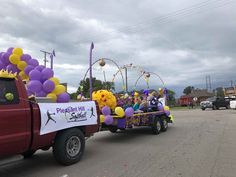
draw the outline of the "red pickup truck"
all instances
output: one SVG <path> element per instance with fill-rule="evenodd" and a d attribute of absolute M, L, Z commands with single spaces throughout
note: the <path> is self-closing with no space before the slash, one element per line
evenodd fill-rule
<path fill-rule="evenodd" d="M 57 129 L 54 131 L 48 132 L 45 134 L 40 133 L 42 126 L 47 125 L 42 122 L 42 111 L 39 104 L 33 100 L 29 100 L 26 91 L 25 85 L 21 79 L 17 77 L 13 78 L 5 77 L 0 77 L 0 160 L 9 156 L 22 154 L 26 158 L 31 157 L 38 149 L 47 150 L 52 147 L 55 159 L 61 164 L 66 165 L 74 164 L 80 160 L 83 154 L 85 146 L 85 137 L 89 137 L 99 130 L 99 114 L 96 110 L 98 110 L 95 105 L 96 123 L 87 125 L 85 119 L 83 119 L 83 125 L 73 124 L 73 122 L 77 118 L 81 118 L 75 115 L 75 112 L 71 113 L 70 111 L 65 112 L 65 115 L 72 115 L 70 125 L 65 128 Z M 47 124 L 54 124 L 57 117 L 54 116 L 52 120 L 48 119 Z M 47 103 L 50 104 L 57 104 L 61 106 L 65 103 Z M 85 112 L 82 117 L 86 119 Z M 78 102 L 77 103 L 83 104 L 87 102 Z M 62 112 L 64 110 L 56 110 Z M 94 104 L 96 103 L 90 101 Z M 81 116 L 81 111 L 79 115 Z"/>

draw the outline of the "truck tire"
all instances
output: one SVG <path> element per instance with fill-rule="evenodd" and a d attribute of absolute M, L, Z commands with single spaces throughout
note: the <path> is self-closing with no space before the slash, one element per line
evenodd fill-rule
<path fill-rule="evenodd" d="M 109 128 L 108 128 L 110 132 L 115 133 L 117 132 L 118 128 L 115 126 L 109 126 Z"/>
<path fill-rule="evenodd" d="M 33 156 L 36 151 L 37 150 L 29 150 L 21 154 L 23 155 L 25 159 L 30 158 Z"/>
<path fill-rule="evenodd" d="M 65 131 L 60 132 L 56 137 L 55 142 L 53 146 L 53 154 L 56 161 L 63 165 L 70 165 L 75 163 L 79 161 L 81 158 L 84 152 L 85 146 L 85 138 L 83 133 L 79 129 L 75 128 L 71 129 L 69 129 Z"/>
<path fill-rule="evenodd" d="M 168 120 L 167 122 L 166 117 L 162 116 L 161 119 L 161 123 L 160 121 L 161 125 L 161 131 L 163 132 L 167 131 L 168 127 Z"/>
<path fill-rule="evenodd" d="M 159 118 L 160 117 L 154 117 L 152 126 L 152 130 L 153 134 L 158 135 L 160 133 L 161 129 L 161 122 Z"/>
<path fill-rule="evenodd" d="M 216 110 L 217 108 L 214 104 L 212 108 L 214 110 Z"/>
<path fill-rule="evenodd" d="M 226 109 L 230 109 L 230 105 L 228 105 L 227 104 Z"/>
<path fill-rule="evenodd" d="M 203 112 L 204 110 L 205 112 L 205 108 L 201 108 Z"/>

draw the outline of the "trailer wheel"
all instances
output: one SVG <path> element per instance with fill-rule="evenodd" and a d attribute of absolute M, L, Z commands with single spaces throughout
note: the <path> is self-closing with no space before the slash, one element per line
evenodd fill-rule
<path fill-rule="evenodd" d="M 163 132 L 167 131 L 168 127 L 168 123 L 166 119 L 166 117 L 162 117 L 161 120 L 161 131 Z"/>
<path fill-rule="evenodd" d="M 23 155 L 25 159 L 30 158 L 33 156 L 36 151 L 37 150 L 29 150 L 21 154 Z"/>
<path fill-rule="evenodd" d="M 115 126 L 109 126 L 109 128 L 108 128 L 110 132 L 115 133 L 117 132 L 118 128 Z"/>
<path fill-rule="evenodd" d="M 60 164 L 65 165 L 70 165 L 75 163 L 79 161 L 81 158 L 84 152 L 85 144 L 85 140 L 84 135 L 79 129 L 75 128 L 60 132 L 57 136 L 55 142 L 53 146 L 53 151 L 54 157 Z"/>
<path fill-rule="evenodd" d="M 153 135 L 154 134 L 156 135 L 160 133 L 161 129 L 161 125 L 159 117 L 154 117 L 152 128 Z"/>

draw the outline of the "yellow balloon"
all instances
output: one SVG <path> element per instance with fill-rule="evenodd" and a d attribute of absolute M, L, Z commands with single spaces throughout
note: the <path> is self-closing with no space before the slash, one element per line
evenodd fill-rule
<path fill-rule="evenodd" d="M 55 85 L 59 85 L 60 83 L 58 78 L 54 77 L 50 78 L 49 80 L 53 81 Z"/>
<path fill-rule="evenodd" d="M 57 98 L 56 94 L 52 93 L 48 93 L 50 94 L 47 94 L 47 98 L 49 98 L 54 101 L 56 102 Z"/>
<path fill-rule="evenodd" d="M 28 64 L 24 61 L 19 61 L 17 65 L 17 68 L 21 70 L 22 72 L 24 70 L 27 65 Z"/>
<path fill-rule="evenodd" d="M 104 115 L 100 115 L 100 123 L 104 123 L 105 120 L 105 116 Z"/>
<path fill-rule="evenodd" d="M 29 78 L 25 73 L 24 71 L 20 71 L 19 76 L 20 76 L 22 80 L 29 80 Z"/>
<path fill-rule="evenodd" d="M 168 110 L 170 110 L 169 106 L 164 106 L 164 110 L 170 111 Z"/>
<path fill-rule="evenodd" d="M 115 109 L 115 113 L 120 117 L 124 117 L 125 113 L 122 107 L 116 107 Z"/>
<path fill-rule="evenodd" d="M 136 91 L 134 94 L 134 97 L 138 97 L 139 95 L 138 91 L 137 93 Z"/>
<path fill-rule="evenodd" d="M 13 64 L 17 65 L 18 64 L 20 60 L 20 56 L 15 54 L 11 54 L 9 58 L 9 61 Z"/>
<path fill-rule="evenodd" d="M 57 95 L 58 95 L 66 91 L 66 90 L 65 86 L 61 85 L 56 85 L 54 90 L 51 92 L 54 93 Z"/>
<path fill-rule="evenodd" d="M 23 50 L 20 48 L 14 48 L 12 52 L 14 54 L 18 55 L 19 56 L 23 55 Z"/>

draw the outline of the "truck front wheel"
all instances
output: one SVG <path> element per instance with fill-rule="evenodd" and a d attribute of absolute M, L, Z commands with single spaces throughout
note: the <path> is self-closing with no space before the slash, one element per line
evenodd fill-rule
<path fill-rule="evenodd" d="M 64 165 L 70 165 L 75 163 L 79 161 L 81 158 L 84 152 L 85 144 L 85 140 L 84 135 L 79 129 L 75 128 L 74 128 L 59 133 L 56 137 L 55 142 L 53 146 L 53 153 L 56 160 L 57 161 L 61 164 Z"/>

